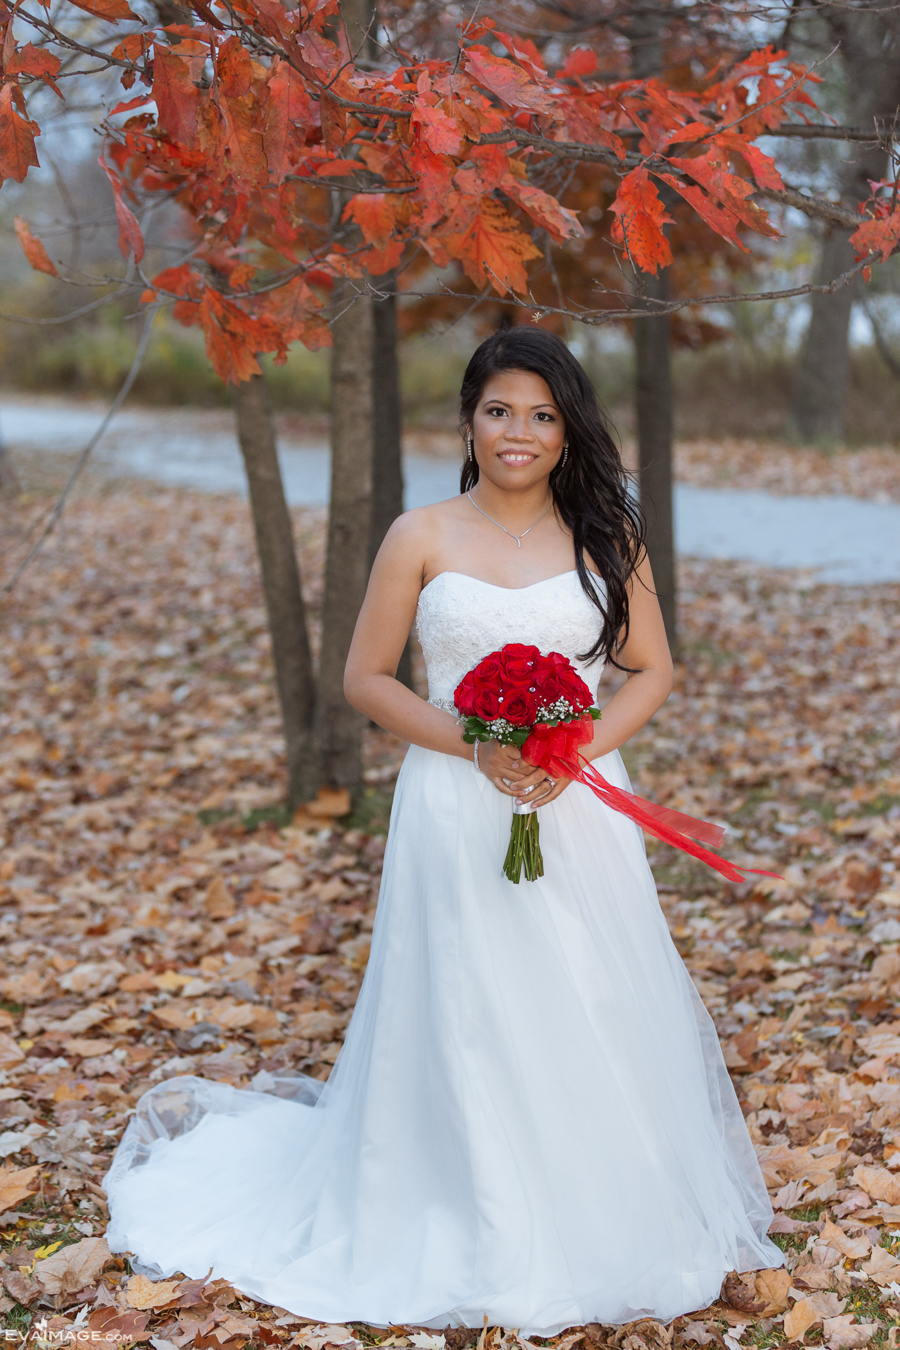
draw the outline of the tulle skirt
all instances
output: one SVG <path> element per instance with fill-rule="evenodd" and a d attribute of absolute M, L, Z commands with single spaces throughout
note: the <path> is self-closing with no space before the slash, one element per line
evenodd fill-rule
<path fill-rule="evenodd" d="M 343 1049 L 326 1085 L 301 1077 L 291 1099 L 183 1077 L 164 1082 L 143 1096 L 107 1177 L 111 1249 L 131 1252 L 146 1272 L 224 1277 L 248 1294 L 312 1319 L 434 1327 L 500 1325 L 543 1336 L 585 1322 L 622 1323 L 647 1314 L 666 1320 L 712 1302 L 726 1272 L 781 1265 L 781 1251 L 765 1237 L 772 1211 L 713 1026 L 670 939 L 637 827 L 575 784 L 540 814 L 545 877 L 514 885 L 502 876 L 512 806 L 467 761 L 412 747 L 397 785 L 369 964 Z M 610 782 L 629 786 L 617 752 L 595 763 Z"/>

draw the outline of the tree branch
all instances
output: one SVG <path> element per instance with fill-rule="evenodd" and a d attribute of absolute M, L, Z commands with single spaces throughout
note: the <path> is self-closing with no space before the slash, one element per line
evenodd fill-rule
<path fill-rule="evenodd" d="M 753 293 L 730 293 L 705 295 L 666 301 L 656 301 L 649 297 L 641 298 L 642 309 L 629 304 L 634 298 L 632 293 L 607 290 L 603 292 L 624 302 L 621 308 L 598 310 L 553 306 L 524 300 L 516 296 L 492 296 L 492 303 L 528 310 L 534 315 L 534 321 L 551 314 L 573 319 L 591 326 L 600 326 L 617 320 L 644 318 L 673 313 L 682 309 L 701 306 L 793 298 L 808 294 L 831 294 L 847 285 L 866 268 L 873 265 L 873 259 L 869 257 L 858 261 L 853 267 L 827 284 L 810 283 L 791 288 Z M 402 295 L 423 298 L 444 297 L 472 301 L 471 294 L 453 291 L 446 287 L 437 292 L 403 290 Z M 370 286 L 373 294 L 383 294 Z"/>
<path fill-rule="evenodd" d="M 100 440 L 130 391 L 141 367 L 146 351 L 157 306 L 151 304 L 145 312 L 140 339 L 130 370 L 98 428 L 80 454 L 42 532 L 10 579 L 2 588 L 1 595 L 9 595 L 25 571 L 36 556 L 62 516 L 68 498 L 91 453 Z"/>

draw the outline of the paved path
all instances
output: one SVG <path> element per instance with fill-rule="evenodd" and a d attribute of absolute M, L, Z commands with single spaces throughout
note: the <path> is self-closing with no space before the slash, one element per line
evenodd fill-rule
<path fill-rule="evenodd" d="M 677 548 L 682 555 L 753 561 L 769 566 L 812 568 L 818 579 L 848 584 L 868 584 L 900 580 L 900 505 L 869 502 L 843 496 L 774 496 L 762 492 L 712 489 L 678 485 L 675 499 Z M 241 460 L 227 414 L 169 409 L 137 409 L 120 414 L 96 452 L 96 468 L 110 475 L 132 475 L 204 490 L 246 492 Z M 0 405 L 0 433 L 8 446 L 25 453 L 32 447 L 65 452 L 78 450 L 96 427 L 102 413 L 91 406 L 15 402 Z M 328 497 L 328 453 L 325 444 L 294 445 L 287 439 L 280 450 L 287 495 L 292 504 L 325 505 Z M 411 454 L 405 458 L 406 504 L 410 507 L 426 504 L 458 493 L 458 467 L 449 460 Z"/>

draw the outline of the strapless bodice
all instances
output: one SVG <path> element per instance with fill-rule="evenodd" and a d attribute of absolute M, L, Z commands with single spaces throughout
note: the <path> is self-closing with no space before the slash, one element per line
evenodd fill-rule
<path fill-rule="evenodd" d="M 555 650 L 569 658 L 594 694 L 603 668 L 598 660 L 588 665 L 576 658 L 595 644 L 602 621 L 598 610 L 585 594 L 574 570 L 519 589 L 504 588 L 455 571 L 442 572 L 422 589 L 417 608 L 416 629 L 426 662 L 430 702 L 445 705 L 452 702 L 453 694 L 462 677 L 488 654 L 512 642 L 535 645 L 544 653 Z M 595 581 L 602 595 L 602 580 Z"/>

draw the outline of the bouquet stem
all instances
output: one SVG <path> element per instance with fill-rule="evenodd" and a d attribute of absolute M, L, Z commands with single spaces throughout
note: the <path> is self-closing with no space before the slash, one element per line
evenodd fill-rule
<path fill-rule="evenodd" d="M 523 865 L 527 881 L 533 881 L 543 876 L 543 859 L 540 847 L 538 813 L 534 811 L 525 814 L 513 814 L 510 841 L 503 868 L 504 875 L 517 885 L 520 881 Z"/>

